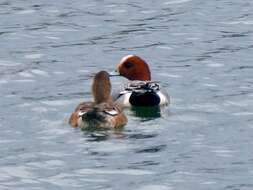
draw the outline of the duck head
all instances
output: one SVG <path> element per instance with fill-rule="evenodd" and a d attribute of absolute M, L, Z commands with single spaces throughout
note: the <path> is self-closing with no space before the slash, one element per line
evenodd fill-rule
<path fill-rule="evenodd" d="M 125 77 L 130 80 L 140 80 L 142 81 L 151 80 L 151 75 L 150 70 L 148 65 L 144 60 L 139 57 L 135 55 L 128 55 L 123 57 L 117 67 L 117 70 L 120 75 Z"/>

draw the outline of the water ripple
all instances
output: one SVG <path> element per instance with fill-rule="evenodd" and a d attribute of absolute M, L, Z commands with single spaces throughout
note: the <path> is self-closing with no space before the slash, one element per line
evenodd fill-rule
<path fill-rule="evenodd" d="M 144 148 L 143 150 L 143 148 L 140 150 L 136 150 L 136 153 L 156 153 L 165 149 L 166 147 L 166 145 L 159 145 L 157 146 L 150 147 L 148 148 Z"/>
<path fill-rule="evenodd" d="M 87 189 L 91 190 L 134 189 L 140 190 L 167 189 L 252 189 L 252 158 L 251 154 L 253 102 L 252 57 L 253 14 L 251 0 L 237 1 L 228 0 L 224 1 L 162 0 L 154 1 L 94 1 L 88 0 L 84 3 L 80 1 L 10 1 L 2 0 L 0 4 L 0 90 L 1 94 L 0 111 L 0 189 L 32 189 L 36 190 L 51 189 Z M 97 131 L 82 131 L 78 128 L 71 128 L 68 124 L 68 117 L 78 103 L 92 98 L 90 87 L 94 74 L 99 70 L 113 71 L 123 55 L 136 54 L 144 58 L 149 64 L 153 80 L 161 81 L 171 97 L 171 104 L 168 108 L 156 110 L 152 116 L 147 110 L 139 112 L 135 109 L 125 109 L 129 124 L 119 130 Z M 119 86 L 125 80 L 115 77 L 112 81 L 113 88 Z"/>

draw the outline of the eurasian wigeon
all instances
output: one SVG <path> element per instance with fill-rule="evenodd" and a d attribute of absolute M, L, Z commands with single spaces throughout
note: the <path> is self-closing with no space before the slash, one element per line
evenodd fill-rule
<path fill-rule="evenodd" d="M 162 89 L 160 83 L 155 81 L 151 81 L 151 73 L 148 64 L 144 60 L 139 57 L 135 55 L 128 55 L 123 57 L 117 67 L 117 72 L 122 76 L 130 80 L 123 88 L 121 92 L 114 95 L 114 100 L 119 104 L 125 107 L 136 106 L 155 106 L 168 105 L 170 102 L 170 98 L 166 91 Z"/>
<path fill-rule="evenodd" d="M 81 127 L 82 129 L 87 128 L 106 128 L 104 129 L 116 128 L 124 125 L 127 123 L 127 119 L 122 110 L 121 107 L 114 102 L 111 95 L 111 85 L 109 75 L 106 71 L 100 71 L 95 75 L 92 86 L 92 93 L 94 100 L 93 102 L 84 102 L 78 105 L 74 112 L 70 115 L 69 124 L 74 127 Z"/>

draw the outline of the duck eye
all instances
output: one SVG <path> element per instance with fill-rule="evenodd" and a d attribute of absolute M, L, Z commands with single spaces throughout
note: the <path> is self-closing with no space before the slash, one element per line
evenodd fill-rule
<path fill-rule="evenodd" d="M 127 62 L 124 64 L 125 68 L 129 69 L 130 68 L 134 65 L 132 62 Z"/>

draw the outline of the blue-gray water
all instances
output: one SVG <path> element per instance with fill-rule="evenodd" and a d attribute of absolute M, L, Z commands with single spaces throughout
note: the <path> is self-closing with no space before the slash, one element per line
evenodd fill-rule
<path fill-rule="evenodd" d="M 66 1 L 0 0 L 0 130 L 0 189 L 33 190 L 56 189 L 63 190 L 145 190 L 253 190 L 253 185 L 253 18 L 253 0 L 196 0 L 118 1 L 78 0 Z M 136 116 L 134 111 L 126 110 L 129 122 L 122 131 L 95 132 L 91 133 L 72 128 L 67 124 L 68 117 L 78 103 L 91 98 L 90 87 L 92 74 L 102 69 L 113 71 L 120 58 L 128 54 L 136 54 L 144 58 L 151 66 L 153 79 L 161 81 L 170 94 L 172 102 L 169 108 L 161 109 L 162 117 L 147 119 Z M 112 85 L 116 86 L 123 80 L 114 77 Z"/>

